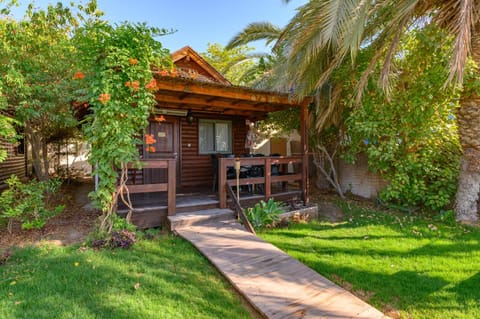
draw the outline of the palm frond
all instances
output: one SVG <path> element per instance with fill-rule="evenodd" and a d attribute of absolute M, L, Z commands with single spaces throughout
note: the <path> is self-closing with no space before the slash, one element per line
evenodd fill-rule
<path fill-rule="evenodd" d="M 227 45 L 225 49 L 231 49 L 243 45 L 248 44 L 254 41 L 262 40 L 266 40 L 267 45 L 277 40 L 281 33 L 282 29 L 268 22 L 254 22 L 256 23 L 251 23 L 240 32 L 231 39 Z"/>
<path fill-rule="evenodd" d="M 476 15 L 478 20 L 478 15 L 474 12 L 475 8 L 474 0 L 461 0 L 459 1 L 447 1 L 439 14 L 438 21 L 442 24 L 444 24 L 447 30 L 454 34 L 456 34 L 453 54 L 450 63 L 450 71 L 446 84 L 454 81 L 459 84 L 463 83 L 463 72 L 467 62 L 467 59 L 471 52 L 471 46 L 472 30 L 475 24 L 473 19 Z"/>
<path fill-rule="evenodd" d="M 364 29 L 371 11 L 371 2 L 364 0 L 351 0 L 347 1 L 330 0 L 326 1 L 312 1 L 299 8 L 298 12 L 285 29 L 276 45 L 276 49 L 281 49 L 287 57 L 287 72 L 293 74 L 290 78 L 291 83 L 302 89 L 296 90 L 301 94 L 309 94 L 316 88 L 320 87 L 328 78 L 333 70 L 340 65 L 349 53 L 354 56 L 362 41 Z"/>
<path fill-rule="evenodd" d="M 220 70 L 223 74 L 226 73 L 233 68 L 241 64 L 245 63 L 249 61 L 257 61 L 262 58 L 268 58 L 271 56 L 267 53 L 251 53 L 243 56 L 237 57 L 239 58 L 234 59 L 227 64 Z"/>

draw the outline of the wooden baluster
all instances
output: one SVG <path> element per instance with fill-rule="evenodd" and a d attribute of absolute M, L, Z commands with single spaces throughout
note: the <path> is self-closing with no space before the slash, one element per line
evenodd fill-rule
<path fill-rule="evenodd" d="M 269 157 L 265 157 L 265 165 L 264 169 L 265 181 L 265 199 L 266 201 L 270 198 L 271 194 L 271 158 Z"/>
<path fill-rule="evenodd" d="M 176 159 L 169 159 L 168 162 L 168 196 L 167 194 L 168 200 L 168 215 L 175 215 L 176 213 Z"/>
<path fill-rule="evenodd" d="M 226 163 L 227 159 L 223 158 L 219 158 L 219 162 L 218 169 L 219 169 L 218 176 L 219 176 L 218 189 L 219 205 L 222 209 L 227 207 L 227 199 L 226 201 L 227 193 L 226 185 L 227 179 L 227 167 Z"/>

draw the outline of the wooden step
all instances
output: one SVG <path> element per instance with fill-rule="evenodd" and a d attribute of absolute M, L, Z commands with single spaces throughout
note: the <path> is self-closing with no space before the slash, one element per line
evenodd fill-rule
<path fill-rule="evenodd" d="M 208 209 L 191 212 L 187 213 L 182 213 L 172 216 L 167 217 L 171 232 L 176 229 L 196 225 L 200 225 L 208 222 L 215 221 L 221 221 L 234 219 L 235 216 L 233 211 L 230 209 L 225 209 L 216 208 L 212 209 Z"/>

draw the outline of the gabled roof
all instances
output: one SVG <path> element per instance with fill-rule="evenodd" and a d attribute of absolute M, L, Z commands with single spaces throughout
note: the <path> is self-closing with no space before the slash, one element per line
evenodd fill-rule
<path fill-rule="evenodd" d="M 153 70 L 157 81 L 156 99 L 158 108 L 165 109 L 176 109 L 189 110 L 197 114 L 213 114 L 245 117 L 254 120 L 264 119 L 271 112 L 306 106 L 313 101 L 313 97 L 306 97 L 300 100 L 296 100 L 286 93 L 264 91 L 233 85 L 188 45 L 172 54 L 172 59 L 177 68 L 178 72 L 172 73 L 157 70 Z"/>
<path fill-rule="evenodd" d="M 204 59 L 195 51 L 189 46 L 186 46 L 172 53 L 172 60 L 179 70 L 181 77 L 192 78 L 199 80 L 203 79 L 209 82 L 213 82 L 220 83 L 224 85 L 232 85 L 225 77 L 214 68 Z M 194 72 L 196 76 L 188 76 L 189 72 Z"/>

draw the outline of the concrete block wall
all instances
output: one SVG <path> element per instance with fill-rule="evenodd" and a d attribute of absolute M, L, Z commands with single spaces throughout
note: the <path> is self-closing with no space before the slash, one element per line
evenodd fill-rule
<path fill-rule="evenodd" d="M 381 190 L 387 186 L 388 182 L 382 178 L 379 174 L 368 171 L 367 155 L 361 153 L 354 164 L 346 163 L 343 159 L 338 160 L 338 169 L 339 181 L 343 191 L 346 192 L 350 192 L 354 195 L 366 198 L 375 198 Z"/>

